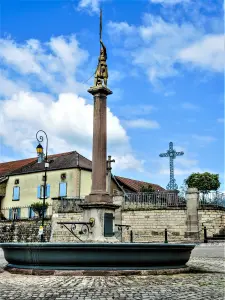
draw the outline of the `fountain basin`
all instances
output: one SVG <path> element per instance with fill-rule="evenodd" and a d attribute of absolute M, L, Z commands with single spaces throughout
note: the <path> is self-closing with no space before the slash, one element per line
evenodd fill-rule
<path fill-rule="evenodd" d="M 49 270 L 138 270 L 161 269 L 185 268 L 195 244 L 171 244 L 149 243 L 62 243 L 0 243 L 0 247 L 3 249 L 5 258 L 10 268 Z"/>

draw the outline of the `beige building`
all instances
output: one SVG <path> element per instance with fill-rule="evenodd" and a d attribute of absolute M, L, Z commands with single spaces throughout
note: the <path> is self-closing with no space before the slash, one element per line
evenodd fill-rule
<path fill-rule="evenodd" d="M 20 218 L 29 218 L 34 216 L 34 212 L 30 208 L 31 204 L 36 202 L 43 201 L 44 167 L 44 162 L 38 163 L 37 158 L 28 159 L 0 164 L 0 195 L 1 213 L 6 219 L 15 217 Z M 48 159 L 50 162 L 47 174 L 46 200 L 49 204 L 47 214 L 51 216 L 51 205 L 54 198 L 83 198 L 91 192 L 91 174 L 92 162 L 75 151 L 71 152 L 63 153 L 49 156 Z M 111 194 L 131 192 L 137 192 L 142 186 L 148 183 L 111 175 Z M 156 189 L 163 190 L 159 185 L 152 185 Z"/>

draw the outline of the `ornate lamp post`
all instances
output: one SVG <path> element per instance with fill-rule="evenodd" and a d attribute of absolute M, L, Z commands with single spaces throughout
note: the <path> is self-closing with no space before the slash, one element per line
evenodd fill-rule
<path fill-rule="evenodd" d="M 47 170 L 49 168 L 49 164 L 47 155 L 48 147 L 48 138 L 46 132 L 42 130 L 39 130 L 36 134 L 36 138 L 39 143 L 37 147 L 36 148 L 37 153 L 38 157 L 38 163 L 45 162 L 44 175 L 44 181 L 43 194 L 43 198 L 42 215 L 42 230 L 43 230 L 44 226 L 44 222 L 45 204 L 46 192 Z M 40 143 L 43 142 L 43 136 L 38 134 L 41 132 L 44 133 L 46 138 L 46 150 L 45 155 L 44 157 L 43 149 L 42 145 Z M 41 237 L 41 242 L 44 242 L 44 236 L 43 231 L 42 232 Z"/>

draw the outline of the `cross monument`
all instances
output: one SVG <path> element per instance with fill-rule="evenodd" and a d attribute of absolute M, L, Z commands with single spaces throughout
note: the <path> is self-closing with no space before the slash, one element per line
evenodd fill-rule
<path fill-rule="evenodd" d="M 173 144 L 171 141 L 169 144 L 169 151 L 168 149 L 166 153 L 162 153 L 158 156 L 163 157 L 169 157 L 170 161 L 170 181 L 167 186 L 166 188 L 169 190 L 177 190 L 178 188 L 178 184 L 177 186 L 176 181 L 174 177 L 174 160 L 177 156 L 181 156 L 185 154 L 184 153 L 183 151 L 179 152 L 175 152 L 177 151 L 173 149 Z"/>
<path fill-rule="evenodd" d="M 108 193 L 111 194 L 111 172 L 112 168 L 111 164 L 112 162 L 115 163 L 115 159 L 111 159 L 111 158 L 110 154 L 108 157 L 107 164 L 108 180 Z"/>

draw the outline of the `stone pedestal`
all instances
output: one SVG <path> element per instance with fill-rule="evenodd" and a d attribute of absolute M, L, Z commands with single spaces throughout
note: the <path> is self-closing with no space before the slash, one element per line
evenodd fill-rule
<path fill-rule="evenodd" d="M 92 87 L 87 91 L 92 94 L 94 98 L 94 106 L 93 129 L 93 138 L 92 161 L 92 185 L 91 192 L 85 199 L 85 204 L 80 205 L 84 209 L 83 216 L 83 221 L 89 222 L 90 218 L 94 218 L 94 225 L 91 229 L 91 232 L 87 241 L 92 242 L 115 242 L 119 241 L 114 236 L 114 221 L 115 209 L 120 206 L 113 204 L 113 199 L 106 190 L 107 157 L 107 96 L 113 93 L 106 86 L 99 86 Z M 110 226 L 111 232 L 110 237 L 106 232 Z"/>
<path fill-rule="evenodd" d="M 185 234 L 185 237 L 190 238 L 192 238 L 196 240 L 199 240 L 199 228 L 198 213 L 199 197 L 199 193 L 197 188 L 188 188 L 187 193 L 186 191 L 187 210 L 187 218 L 186 220 L 187 230 Z"/>
<path fill-rule="evenodd" d="M 81 206 L 84 210 L 83 214 L 83 218 L 86 222 L 92 218 L 94 219 L 94 226 L 90 228 L 90 230 L 88 238 L 85 242 L 97 242 L 95 243 L 103 242 L 112 243 L 119 242 L 117 238 L 116 239 L 114 235 L 115 229 L 115 209 L 119 208 L 119 205 L 110 204 L 102 203 L 85 203 L 87 204 L 82 204 Z M 112 215 L 112 234 L 108 235 L 105 236 L 105 214 Z"/>

